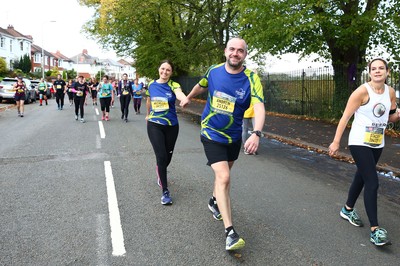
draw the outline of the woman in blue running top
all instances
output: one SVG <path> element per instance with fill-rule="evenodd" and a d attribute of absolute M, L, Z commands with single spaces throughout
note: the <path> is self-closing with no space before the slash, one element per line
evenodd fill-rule
<path fill-rule="evenodd" d="M 396 104 L 396 98 L 394 89 L 385 84 L 386 79 L 389 74 L 389 70 L 387 62 L 382 59 L 378 58 L 371 61 L 368 66 L 369 70 L 370 81 L 361 85 L 351 95 L 348 101 L 342 117 L 339 122 L 333 142 L 329 145 L 329 155 L 336 155 L 339 149 L 340 141 L 346 126 L 350 118 L 354 115 L 354 119 L 349 136 L 348 145 L 353 158 L 356 164 L 357 168 L 354 178 L 349 190 L 346 203 L 340 211 L 340 216 L 355 226 L 364 226 L 354 207 L 356 202 L 363 188 L 364 188 L 364 203 L 370 225 L 370 241 L 377 246 L 381 246 L 389 243 L 386 230 L 379 226 L 377 214 L 377 193 L 379 184 L 376 167 L 384 146 L 384 134 L 388 121 L 395 122 L 400 119 Z"/>
<path fill-rule="evenodd" d="M 114 91 L 113 87 L 111 83 L 109 83 L 109 78 L 107 75 L 103 76 L 102 81 L 99 85 L 98 88 L 98 93 L 100 101 L 101 108 L 102 114 L 102 120 L 110 121 L 109 120 L 109 115 L 111 102 L 114 100 Z"/>
<path fill-rule="evenodd" d="M 183 93 L 179 84 L 170 80 L 173 70 L 173 66 L 171 62 L 167 60 L 161 62 L 159 69 L 159 78 L 150 82 L 146 94 L 148 96 L 146 101 L 147 113 L 146 119 L 148 136 L 153 148 L 156 158 L 156 171 L 158 179 L 158 183 L 162 188 L 161 204 L 168 205 L 172 204 L 172 200 L 168 189 L 167 176 L 167 168 L 171 161 L 174 148 L 178 136 L 179 128 L 175 105 L 176 98 L 180 101 L 186 99 L 186 95 Z"/>

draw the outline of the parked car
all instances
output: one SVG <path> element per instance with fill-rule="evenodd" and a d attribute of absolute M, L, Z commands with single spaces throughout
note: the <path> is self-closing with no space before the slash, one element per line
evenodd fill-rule
<path fill-rule="evenodd" d="M 39 99 L 39 94 L 38 85 L 40 82 L 40 80 L 31 80 L 31 84 L 34 86 L 36 99 Z M 47 88 L 46 95 L 48 99 L 50 99 L 52 94 L 51 92 L 49 83 L 47 83 Z"/>
<path fill-rule="evenodd" d="M 14 100 L 15 91 L 13 89 L 12 91 L 13 85 L 17 82 L 17 78 L 11 78 L 5 77 L 0 83 L 0 101 L 4 100 L 8 100 L 10 101 Z M 26 86 L 25 97 L 25 103 L 30 103 L 34 101 L 35 103 L 36 99 L 36 95 L 34 87 L 32 85 L 30 80 L 28 79 L 23 78 L 23 82 L 24 81 Z"/>
<path fill-rule="evenodd" d="M 47 84 L 49 93 L 51 94 L 49 95 L 48 96 L 49 99 L 53 97 L 55 92 L 54 89 L 53 83 L 49 82 Z"/>

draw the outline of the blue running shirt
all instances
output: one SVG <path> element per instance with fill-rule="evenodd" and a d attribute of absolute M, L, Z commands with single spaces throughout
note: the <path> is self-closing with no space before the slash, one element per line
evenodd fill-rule
<path fill-rule="evenodd" d="M 264 102 L 263 89 L 258 75 L 246 68 L 241 72 L 237 74 L 231 74 L 226 71 L 224 62 L 210 67 L 203 78 L 197 83 L 204 88 L 208 88 L 208 93 L 207 102 L 202 115 L 201 130 L 201 135 L 211 140 L 221 143 L 227 144 L 239 141 L 241 140 L 242 124 L 244 112 L 249 108 L 251 102 L 253 104 Z"/>
<path fill-rule="evenodd" d="M 150 97 L 151 104 L 150 109 L 150 113 L 148 117 L 148 121 L 164 125 L 173 126 L 178 124 L 178 122 L 175 105 L 176 97 L 174 91 L 181 88 L 180 84 L 170 80 L 166 83 L 158 83 L 155 79 L 149 83 L 148 88 L 146 95 Z"/>

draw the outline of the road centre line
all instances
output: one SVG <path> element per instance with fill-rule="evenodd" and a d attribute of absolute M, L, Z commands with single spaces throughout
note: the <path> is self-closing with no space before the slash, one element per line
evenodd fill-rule
<path fill-rule="evenodd" d="M 98 108 L 95 108 L 95 112 L 98 117 L 99 113 Z"/>
<path fill-rule="evenodd" d="M 103 140 L 104 139 L 106 135 L 105 132 L 104 127 L 102 121 L 98 121 L 100 133 L 100 136 Z"/>
<path fill-rule="evenodd" d="M 126 252 L 124 244 L 124 240 L 119 211 L 117 198 L 112 170 L 110 161 L 104 161 L 107 190 L 108 199 L 109 215 L 111 231 L 112 249 L 113 249 L 112 254 L 114 256 L 125 256 Z"/>

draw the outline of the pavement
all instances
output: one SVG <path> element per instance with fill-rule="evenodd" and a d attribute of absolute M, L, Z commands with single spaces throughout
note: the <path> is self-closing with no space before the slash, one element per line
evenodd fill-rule
<path fill-rule="evenodd" d="M 290 145 L 296 146 L 316 152 L 321 153 L 328 154 L 328 148 L 334 137 L 337 125 L 334 123 L 330 123 L 316 119 L 309 118 L 302 116 L 297 116 L 266 112 L 265 125 L 263 131 L 264 137 L 277 140 Z M 400 175 L 400 138 L 394 134 L 387 134 L 385 138 L 385 146 L 377 167 L 378 171 L 398 179 Z M 339 154 L 333 159 L 354 163 L 347 145 L 348 135 L 351 128 L 347 127 L 341 141 L 341 148 Z M 206 101 L 194 99 L 186 108 L 177 107 L 177 110 L 197 116 L 201 116 Z"/>

